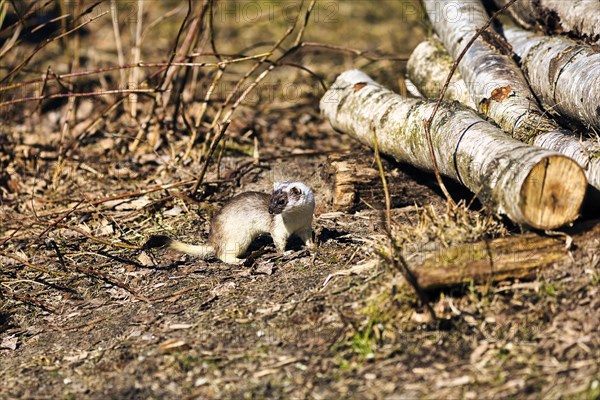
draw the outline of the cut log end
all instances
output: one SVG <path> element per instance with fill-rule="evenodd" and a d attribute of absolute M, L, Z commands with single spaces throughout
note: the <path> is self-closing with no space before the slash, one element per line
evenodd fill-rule
<path fill-rule="evenodd" d="M 561 155 L 553 155 L 545 158 L 533 167 L 525 180 L 520 192 L 521 206 L 524 217 L 528 224 L 535 228 L 542 229 L 554 229 L 573 221 L 577 218 L 584 198 L 587 185 L 586 177 L 581 167 L 569 158 Z"/>

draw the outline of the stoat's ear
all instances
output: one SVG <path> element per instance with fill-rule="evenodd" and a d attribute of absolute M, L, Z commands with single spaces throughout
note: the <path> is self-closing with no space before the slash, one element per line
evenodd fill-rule
<path fill-rule="evenodd" d="M 290 192 L 294 195 L 300 195 L 301 193 L 301 189 L 295 186 L 293 186 L 290 190 Z"/>

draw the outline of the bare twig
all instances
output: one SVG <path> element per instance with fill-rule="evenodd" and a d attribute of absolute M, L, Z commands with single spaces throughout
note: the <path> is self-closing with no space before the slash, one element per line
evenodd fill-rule
<path fill-rule="evenodd" d="M 197 138 L 198 130 L 199 129 L 205 114 L 208 107 L 208 103 L 218 83 L 224 75 L 225 67 L 218 69 L 206 93 L 204 98 L 199 112 L 195 119 L 194 124 L 192 130 L 192 134 L 188 142 L 186 150 L 184 154 L 183 159 L 187 159 L 190 153 Z"/>
<path fill-rule="evenodd" d="M 2 292 L 8 296 L 16 300 L 36 306 L 53 313 L 58 314 L 57 309 L 51 306 L 47 303 L 37 299 L 27 296 L 15 293 L 11 291 L 6 290 Z"/>
<path fill-rule="evenodd" d="M 305 12 L 305 17 L 302 25 L 301 26 L 293 45 L 294 47 L 298 46 L 301 42 L 306 28 L 308 24 L 310 16 L 312 12 L 316 2 L 316 0 L 311 0 L 306 13 Z"/>
<path fill-rule="evenodd" d="M 135 64 L 139 63 L 141 55 L 142 28 L 143 20 L 143 0 L 138 0 L 137 7 L 137 11 L 136 26 L 134 44 L 132 51 L 133 55 L 133 63 Z M 132 88 L 137 88 L 139 77 L 139 68 L 133 68 L 130 73 L 130 81 L 128 84 L 128 88 L 131 84 Z M 137 96 L 133 94 L 129 96 L 130 112 L 131 117 L 135 119 L 137 115 Z"/>
<path fill-rule="evenodd" d="M 228 120 L 222 126 L 218 134 L 212 142 L 205 160 L 202 166 L 201 170 L 191 191 L 191 195 L 194 196 L 196 193 L 199 187 L 202 183 L 205 175 L 208 168 L 209 163 L 216 148 L 218 144 L 225 134 L 225 133 L 231 122 L 232 121 Z"/>
<path fill-rule="evenodd" d="M 61 228 L 71 230 L 81 234 L 89 239 L 109 246 L 130 249 L 138 250 L 142 247 L 135 245 L 131 245 L 123 243 L 116 243 L 100 238 L 96 237 L 82 229 L 77 227 L 70 226 L 66 224 L 62 223 L 58 223 L 54 226 Z"/>
<path fill-rule="evenodd" d="M 0 31 L 0 36 L 2 36 L 8 31 L 20 25 L 22 26 L 28 19 L 40 12 L 50 4 L 54 2 L 54 0 L 47 0 L 40 8 L 37 2 L 32 2 L 29 6 L 28 10 L 16 21 L 12 24 L 7 26 Z M 18 13 L 18 11 L 15 12 Z"/>
<path fill-rule="evenodd" d="M 43 232 L 38 235 L 38 241 L 48 232 L 52 229 L 58 224 L 64 220 L 70 215 L 82 204 L 84 200 L 82 199 L 66 213 L 59 217 L 54 220 Z"/>
<path fill-rule="evenodd" d="M 14 260 L 30 268 L 39 272 L 42 272 L 51 275 L 65 275 L 65 274 L 55 271 L 51 271 L 45 268 L 36 265 L 20 257 L 13 254 L 7 253 L 1 250 L 0 251 L 0 256 L 6 257 Z"/>
<path fill-rule="evenodd" d="M 226 59 L 217 63 L 213 62 L 157 62 L 153 63 L 147 62 L 140 62 L 136 64 L 128 64 L 105 67 L 95 69 L 86 71 L 81 71 L 57 75 L 51 74 L 55 80 L 64 80 L 70 78 L 80 77 L 123 69 L 140 68 L 153 68 L 160 67 L 162 73 L 168 66 L 195 67 L 205 67 L 220 68 L 225 66 L 231 64 L 254 60 L 270 56 L 270 51 L 249 56 L 240 56 L 237 58 Z M 46 78 L 37 78 L 0 87 L 0 92 L 16 89 L 25 86 L 37 83 L 43 82 Z M 191 53 L 185 57 L 195 57 L 201 55 L 196 53 Z"/>
<path fill-rule="evenodd" d="M 381 251 L 377 251 L 379 255 L 383 258 L 397 270 L 402 274 L 405 279 L 411 286 L 423 304 L 427 309 L 432 319 L 436 321 L 436 316 L 434 311 L 430 304 L 428 299 L 419 286 L 416 278 L 410 269 L 395 241 L 392 234 L 391 223 L 391 200 L 386 177 L 379 151 L 377 135 L 375 130 L 373 130 L 374 144 L 374 152 L 385 196 L 385 213 L 386 219 L 385 224 L 389 255 Z"/>
<path fill-rule="evenodd" d="M 341 52 L 355 55 L 366 59 L 370 61 L 380 61 L 384 60 L 397 61 L 408 61 L 410 55 L 402 55 L 396 56 L 386 55 L 380 56 L 374 55 L 370 55 L 371 50 L 363 50 L 342 46 L 322 43 L 314 42 L 303 42 L 298 44 L 300 48 L 319 48 Z"/>
<path fill-rule="evenodd" d="M 117 89 L 113 90 L 103 90 L 90 92 L 68 93 L 60 93 L 42 96 L 34 96 L 10 100 L 4 102 L 0 102 L 0 107 L 4 106 L 17 104 L 32 101 L 37 101 L 60 98 L 83 97 L 90 97 L 107 95 L 128 93 L 147 94 L 151 94 L 161 92 L 161 89 Z"/>
<path fill-rule="evenodd" d="M 385 198 L 385 205 L 386 227 L 386 232 L 391 236 L 391 200 L 384 169 L 382 163 L 379 151 L 378 139 L 377 138 L 376 130 L 374 128 L 373 132 L 374 146 L 374 152 L 375 158 L 378 168 L 384 192 Z"/>
<path fill-rule="evenodd" d="M 41 43 L 20 63 L 11 70 L 5 77 L 0 80 L 0 83 L 4 83 L 10 79 L 19 71 L 28 64 L 31 59 L 42 49 L 48 44 L 67 36 L 72 33 L 93 22 L 105 15 L 110 11 L 106 11 L 86 21 L 65 32 L 47 39 Z"/>
<path fill-rule="evenodd" d="M 57 254 L 57 256 L 63 265 L 64 267 L 73 269 L 83 273 L 100 279 L 125 290 L 134 296 L 136 299 L 144 301 L 150 301 L 144 296 L 140 295 L 137 291 L 127 284 L 111 276 L 101 272 L 97 271 L 78 265 L 68 265 L 65 261 L 56 243 L 52 240 L 51 245 Z"/>
<path fill-rule="evenodd" d="M 111 0 L 110 10 L 111 12 L 111 18 L 115 40 L 115 45 L 117 52 L 118 61 L 120 65 L 125 65 L 125 60 L 122 43 L 119 24 L 118 19 L 118 6 L 116 0 Z M 119 86 L 122 88 L 124 88 L 126 84 L 126 75 L 124 70 L 119 70 L 120 77 Z"/>

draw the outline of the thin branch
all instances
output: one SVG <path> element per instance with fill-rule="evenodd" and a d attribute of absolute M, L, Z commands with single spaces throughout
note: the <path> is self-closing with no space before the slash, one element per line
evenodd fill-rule
<path fill-rule="evenodd" d="M 51 271 L 45 268 L 36 265 L 20 257 L 13 254 L 7 253 L 1 250 L 0 251 L 0 256 L 6 257 L 14 260 L 30 268 L 39 272 L 42 272 L 51 275 L 65 275 L 65 274 L 55 271 Z"/>
<path fill-rule="evenodd" d="M 232 120 L 227 120 L 222 126 L 218 134 L 212 142 L 207 155 L 200 172 L 192 189 L 190 193 L 192 196 L 195 195 L 199 187 L 202 183 L 208 168 L 208 165 L 215 150 L 218 144 L 224 135 Z"/>
<path fill-rule="evenodd" d="M 123 69 L 140 68 L 148 68 L 161 67 L 161 72 L 165 70 L 165 67 L 171 66 L 192 67 L 205 67 L 220 68 L 230 64 L 254 60 L 270 56 L 270 51 L 249 56 L 241 56 L 238 58 L 224 60 L 220 62 L 174 62 L 170 63 L 166 62 L 157 62 L 153 63 L 145 62 L 140 62 L 136 64 L 128 64 L 105 67 L 95 69 L 86 71 L 81 71 L 57 75 L 51 74 L 55 80 L 64 80 L 69 78 L 80 77 Z M 16 89 L 25 86 L 37 83 L 43 82 L 46 78 L 38 78 L 0 87 L 0 92 Z M 188 57 L 196 57 L 200 54 L 192 53 L 185 56 Z"/>
<path fill-rule="evenodd" d="M 84 267 L 77 265 L 68 265 L 64 259 L 56 242 L 51 241 L 51 245 L 57 254 L 57 256 L 63 267 L 73 269 L 77 271 L 94 277 L 100 279 L 125 290 L 134 296 L 136 299 L 144 301 L 150 301 L 144 296 L 140 295 L 137 291 L 127 284 L 107 274 Z"/>
<path fill-rule="evenodd" d="M 312 0 L 308 7 L 307 11 L 305 14 L 305 18 L 297 36 L 294 42 L 293 47 L 297 46 L 301 43 L 304 33 L 309 21 L 309 19 L 316 2 L 316 0 Z"/>
<path fill-rule="evenodd" d="M 379 250 L 379 255 L 383 257 L 388 263 L 392 265 L 402 274 L 405 279 L 411 286 L 424 305 L 433 320 L 437 319 L 436 315 L 427 297 L 419 286 L 416 278 L 410 269 L 402 254 L 402 249 L 398 248 L 392 234 L 391 223 L 391 199 L 384 170 L 379 151 L 378 141 L 376 131 L 373 129 L 374 147 L 374 152 L 385 196 L 386 235 L 387 237 L 389 257 Z"/>
<path fill-rule="evenodd" d="M 50 99 L 80 97 L 88 97 L 108 95 L 128 93 L 147 94 L 159 93 L 163 91 L 159 89 L 115 89 L 113 90 L 103 90 L 91 92 L 60 93 L 42 96 L 34 96 L 10 100 L 4 102 L 0 102 L 0 107 L 32 101 L 40 101 Z"/>
<path fill-rule="evenodd" d="M 0 80 L 0 83 L 4 83 L 21 69 L 28 64 L 31 59 L 41 50 L 48 44 L 67 36 L 70 34 L 95 21 L 110 12 L 106 11 L 84 22 L 65 32 L 55 36 L 47 39 L 43 42 L 38 45 L 24 60 L 10 71 L 5 77 Z"/>
<path fill-rule="evenodd" d="M 47 303 L 37 299 L 27 296 L 18 294 L 11 291 L 6 290 L 2 292 L 8 296 L 16 300 L 36 306 L 53 313 L 58 314 L 57 309 L 51 306 Z"/>
<path fill-rule="evenodd" d="M 67 225 L 63 223 L 56 223 L 56 227 L 62 228 L 74 231 L 81 234 L 89 239 L 109 246 L 122 248 L 129 249 L 138 250 L 142 247 L 135 245 L 131 245 L 123 243 L 116 243 L 94 236 L 91 234 L 80 228 Z"/>

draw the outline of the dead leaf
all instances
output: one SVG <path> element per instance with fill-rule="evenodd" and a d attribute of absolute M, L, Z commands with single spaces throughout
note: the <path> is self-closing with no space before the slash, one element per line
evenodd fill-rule
<path fill-rule="evenodd" d="M 0 343 L 0 349 L 3 349 L 16 350 L 18 341 L 18 339 L 15 335 L 11 335 L 2 339 Z"/>
<path fill-rule="evenodd" d="M 143 266 L 155 266 L 155 264 L 151 257 L 145 252 L 141 252 L 137 259 Z"/>
<path fill-rule="evenodd" d="M 158 345 L 159 350 L 163 353 L 167 353 L 172 351 L 175 350 L 180 350 L 185 348 L 188 346 L 186 341 L 182 339 L 176 338 L 174 339 L 169 339 L 163 342 Z"/>
<path fill-rule="evenodd" d="M 143 196 L 141 197 L 136 199 L 128 202 L 123 203 L 119 205 L 115 206 L 115 210 L 119 211 L 138 210 L 142 208 L 151 203 L 151 201 L 147 196 Z"/>
<path fill-rule="evenodd" d="M 100 236 L 110 236 L 114 234 L 114 229 L 111 223 L 107 221 L 103 221 L 103 225 L 98 231 L 97 235 Z"/>
<path fill-rule="evenodd" d="M 230 293 L 234 291 L 237 287 L 235 283 L 236 282 L 231 281 L 215 286 L 210 293 L 216 296 L 222 296 Z"/>
<path fill-rule="evenodd" d="M 179 206 L 174 206 L 174 207 L 170 209 L 163 212 L 163 215 L 166 216 L 176 216 L 182 213 L 182 208 Z"/>
<path fill-rule="evenodd" d="M 267 262 L 262 262 L 255 268 L 254 272 L 255 274 L 259 274 L 272 275 L 274 268 L 274 264 L 273 262 L 265 261 Z"/>

